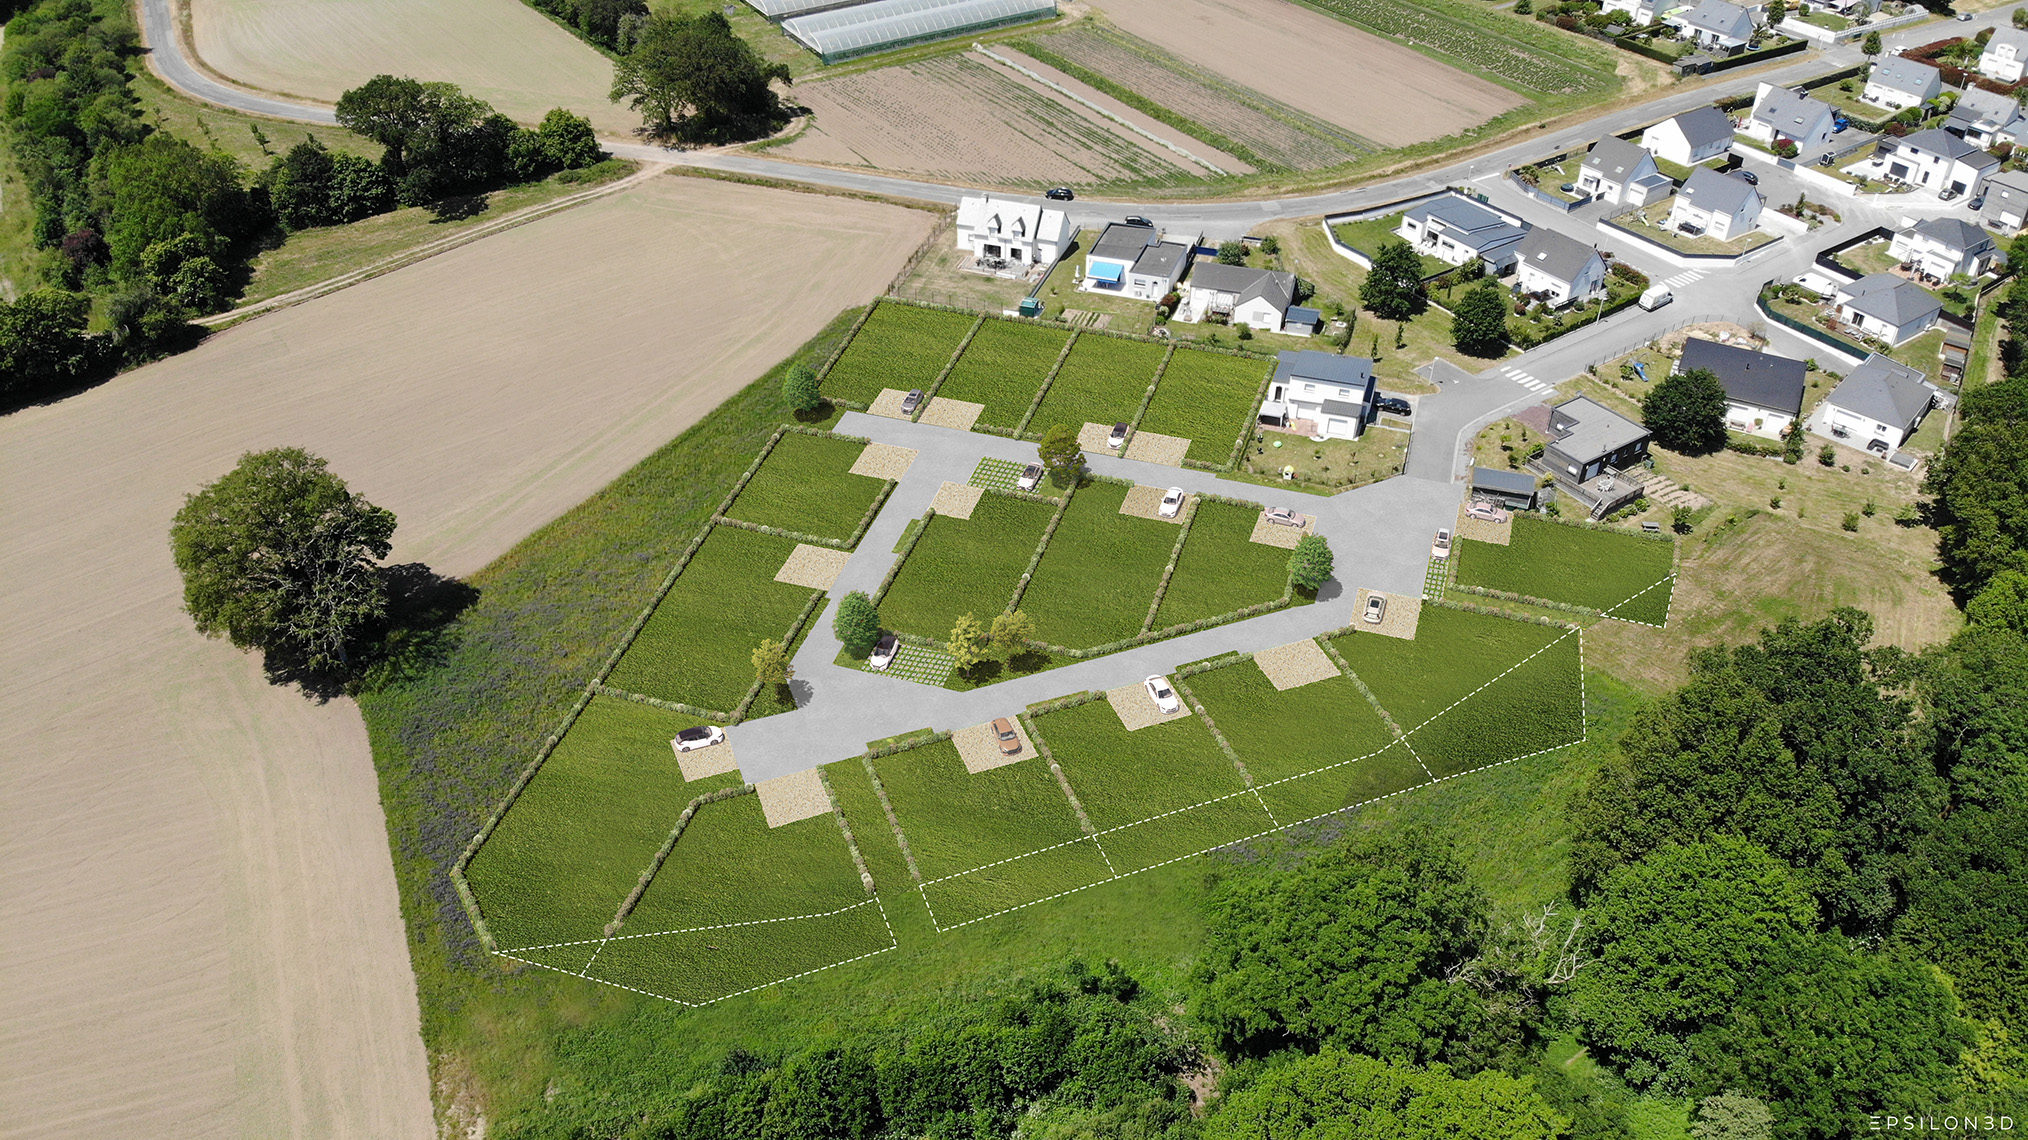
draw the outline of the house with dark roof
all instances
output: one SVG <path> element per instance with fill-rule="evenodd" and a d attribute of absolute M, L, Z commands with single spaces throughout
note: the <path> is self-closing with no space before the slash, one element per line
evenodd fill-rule
<path fill-rule="evenodd" d="M 1883 165 L 1888 176 L 1941 194 L 1947 191 L 1970 197 L 1978 194 L 1985 177 L 1997 171 L 2001 164 L 1999 159 L 1964 139 L 1938 128 L 1932 128 L 1898 139 L 1883 137 L 1877 142 L 1875 163 Z"/>
<path fill-rule="evenodd" d="M 2021 107 L 2012 97 L 1972 86 L 1962 94 L 1953 106 L 1943 129 L 1982 149 L 2017 141 L 2022 120 Z"/>
<path fill-rule="evenodd" d="M 1897 346 L 1919 335 L 1935 324 L 1942 310 L 1941 300 L 1919 286 L 1903 278 L 1884 273 L 1875 273 L 1839 286 L 1832 303 L 1836 316 L 1858 328 L 1865 335 L 1880 338 L 1892 346 Z"/>
<path fill-rule="evenodd" d="M 1283 351 L 1277 353 L 1277 365 L 1258 416 L 1262 422 L 1290 428 L 1299 420 L 1310 422 L 1313 434 L 1330 438 L 1357 439 L 1372 418 L 1376 386 L 1372 370 L 1373 360 L 1316 351 Z"/>
<path fill-rule="evenodd" d="M 1657 158 L 1685 166 L 1694 166 L 1725 154 L 1730 148 L 1734 135 L 1733 123 L 1729 116 L 1715 106 L 1706 106 L 1673 117 L 1648 127 L 1641 136 L 1640 145 Z"/>
<path fill-rule="evenodd" d="M 1719 240 L 1729 240 L 1747 235 L 1757 227 L 1764 203 L 1756 188 L 1742 180 L 1706 167 L 1696 168 L 1677 194 L 1668 219 L 1668 227 L 1686 234 L 1703 234 Z"/>
<path fill-rule="evenodd" d="M 2008 236 L 2019 233 L 2028 223 L 2028 173 L 2004 171 L 1987 177 L 1985 184 L 1984 201 L 1979 214 L 1982 223 Z"/>
<path fill-rule="evenodd" d="M 1524 472 L 1474 466 L 1470 474 L 1471 495 L 1476 499 L 1484 499 L 1511 510 L 1533 510 L 1538 503 L 1540 493 L 1536 476 Z"/>
<path fill-rule="evenodd" d="M 1419 252 L 1456 266 L 1478 257 L 1498 277 L 1510 272 L 1516 257 L 1516 247 L 1531 227 L 1518 217 L 1458 194 L 1447 194 L 1405 211 L 1396 233 Z"/>
<path fill-rule="evenodd" d="M 1744 48 L 1752 36 L 1755 24 L 1753 14 L 1744 7 L 1721 0 L 1703 0 L 1694 8 L 1666 16 L 1664 22 L 1677 29 L 1683 36 L 1692 40 L 1703 50 L 1713 55 L 1732 55 Z"/>
<path fill-rule="evenodd" d="M 1813 414 L 1808 426 L 1811 432 L 1847 445 L 1887 455 L 1900 448 L 1932 409 L 1941 402 L 1940 392 L 1917 370 L 1874 353 L 1831 390 Z"/>
<path fill-rule="evenodd" d="M 1605 288 L 1606 265 L 1594 247 L 1552 230 L 1537 228 L 1529 232 L 1517 249 L 1517 284 L 1521 292 L 1537 296 L 1553 308 L 1590 298 Z"/>
<path fill-rule="evenodd" d="M 1941 72 L 1935 66 L 1912 58 L 1891 56 L 1882 59 L 1873 65 L 1861 95 L 1862 101 L 1896 111 L 1918 106 L 1939 95 L 1943 87 Z"/>
<path fill-rule="evenodd" d="M 1651 433 L 1643 426 L 1586 397 L 1577 397 L 1552 408 L 1544 454 L 1529 464 L 1531 468 L 1553 476 L 1559 490 L 1579 501 L 1593 517 L 1599 517 L 1643 496 L 1642 484 L 1621 473 L 1641 463 L 1648 455 Z"/>
<path fill-rule="evenodd" d="M 1959 219 L 1946 217 L 1926 220 L 1896 234 L 1889 247 L 1889 254 L 1907 267 L 1939 281 L 1945 280 L 1956 274 L 1977 277 L 2007 260 L 1994 239 L 1983 229 Z"/>
<path fill-rule="evenodd" d="M 1290 272 L 1208 262 L 1196 266 L 1185 283 L 1186 300 L 1177 313 L 1179 319 L 1194 322 L 1210 319 L 1272 332 L 1282 331 L 1287 312 L 1294 300 L 1296 277 Z"/>
<path fill-rule="evenodd" d="M 1582 163 L 1576 184 L 1578 191 L 1608 203 L 1638 206 L 1661 200 L 1673 187 L 1673 180 L 1660 173 L 1651 154 L 1635 144 L 1613 136 L 1607 136 L 1596 141 Z"/>
<path fill-rule="evenodd" d="M 1727 394 L 1726 422 L 1730 430 L 1778 439 L 1801 414 L 1807 383 L 1807 365 L 1800 361 L 1693 337 L 1686 340 L 1674 371 L 1679 374 L 1703 369 L 1717 377 Z"/>
<path fill-rule="evenodd" d="M 1154 302 L 1171 292 L 1188 267 L 1198 243 L 1195 239 L 1182 242 L 1166 241 L 1162 232 L 1152 227 L 1110 223 L 1087 253 L 1081 290 L 1119 294 Z"/>
<path fill-rule="evenodd" d="M 1982 50 L 1977 69 L 1980 74 L 2004 83 L 2019 83 L 2028 67 L 2028 31 L 2004 26 L 1995 29 Z"/>
<path fill-rule="evenodd" d="M 1819 100 L 1763 81 L 1758 88 L 1754 106 L 1740 126 L 1740 132 L 1768 146 L 1786 140 L 1804 148 L 1829 142 L 1834 132 L 1835 114 L 1831 107 Z"/>

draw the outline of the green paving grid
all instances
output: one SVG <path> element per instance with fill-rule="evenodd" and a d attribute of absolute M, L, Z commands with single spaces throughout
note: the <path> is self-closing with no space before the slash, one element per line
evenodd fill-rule
<path fill-rule="evenodd" d="M 946 683 L 955 667 L 955 658 L 940 650 L 905 643 L 898 646 L 895 658 L 883 673 L 905 680 L 932 686 L 941 686 Z"/>
<path fill-rule="evenodd" d="M 969 485 L 993 491 L 1014 491 L 1024 465 L 1010 461 L 989 457 L 981 459 L 968 481 Z"/>

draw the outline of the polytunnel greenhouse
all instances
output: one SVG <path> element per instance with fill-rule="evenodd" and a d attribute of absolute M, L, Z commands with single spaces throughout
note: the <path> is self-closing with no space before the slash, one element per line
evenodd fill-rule
<path fill-rule="evenodd" d="M 873 0 L 844 7 L 830 7 L 834 0 L 750 0 L 759 11 L 781 20 L 784 31 L 828 63 L 919 42 L 952 37 L 987 28 L 1050 17 L 1056 14 L 1055 0 Z"/>

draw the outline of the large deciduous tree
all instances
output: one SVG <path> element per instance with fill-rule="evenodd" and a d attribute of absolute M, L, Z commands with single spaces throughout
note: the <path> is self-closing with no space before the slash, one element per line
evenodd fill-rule
<path fill-rule="evenodd" d="M 1688 455 L 1708 454 L 1722 449 L 1726 441 L 1725 413 L 1727 397 L 1722 384 L 1709 370 L 1696 369 L 1664 377 L 1641 401 L 1642 416 L 1656 443 L 1671 450 Z"/>
<path fill-rule="evenodd" d="M 101 356 L 102 341 L 86 333 L 92 303 L 87 295 L 57 289 L 45 288 L 29 291 L 11 303 L 0 301 L 0 397 L 16 399 L 57 388 L 82 376 Z"/>
<path fill-rule="evenodd" d="M 1395 239 L 1384 242 L 1372 257 L 1373 265 L 1360 289 L 1360 304 L 1378 317 L 1388 320 L 1405 320 L 1423 311 L 1427 303 L 1421 259 L 1406 241 Z"/>
<path fill-rule="evenodd" d="M 1320 535 L 1308 534 L 1300 538 L 1291 553 L 1288 563 L 1293 585 L 1304 590 L 1315 591 L 1330 579 L 1334 566 L 1334 558 L 1326 539 Z"/>
<path fill-rule="evenodd" d="M 1202 1132 L 1205 1140 L 1349 1140 L 1354 1137 L 1386 1137 L 1390 1140 L 1561 1140 L 1571 1121 L 1551 1109 L 1526 1080 L 1490 1070 L 1462 1079 L 1440 1064 L 1426 1068 L 1382 1061 L 1333 1049 L 1274 1067 L 1249 1086 L 1225 1098 Z"/>
<path fill-rule="evenodd" d="M 1991 577 L 2007 570 L 2028 570 L 2028 379 L 2011 379 L 1969 395 L 1964 402 L 1966 421 L 1928 468 L 1923 489 L 1935 497 L 1929 510 L 1938 532 L 1938 552 L 1945 579 L 1962 598 L 1977 592 Z"/>
<path fill-rule="evenodd" d="M 1478 357 L 1497 357 L 1503 355 L 1508 346 L 1507 305 L 1505 292 L 1495 280 L 1483 279 L 1458 300 L 1453 317 L 1453 343 L 1458 350 Z"/>
<path fill-rule="evenodd" d="M 1075 481 L 1083 466 L 1083 457 L 1076 431 L 1066 424 L 1054 424 L 1044 432 L 1038 446 L 1038 457 L 1050 473 L 1053 482 L 1060 487 Z"/>
<path fill-rule="evenodd" d="M 651 134 L 689 142 L 716 143 L 746 140 L 774 132 L 790 118 L 772 84 L 792 81 L 786 64 L 764 63 L 747 43 L 734 34 L 723 14 L 713 10 L 694 17 L 670 14 L 650 16 L 637 30 L 632 48 L 617 64 L 610 98 L 615 102 L 625 101 L 642 115 Z"/>
<path fill-rule="evenodd" d="M 834 631 L 845 648 L 854 654 L 864 654 L 871 650 L 880 637 L 880 616 L 869 596 L 864 591 L 851 591 L 841 600 L 834 621 Z"/>

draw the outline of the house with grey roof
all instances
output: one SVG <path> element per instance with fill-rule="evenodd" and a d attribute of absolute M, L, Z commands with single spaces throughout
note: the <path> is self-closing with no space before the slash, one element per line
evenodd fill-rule
<path fill-rule="evenodd" d="M 1834 132 L 1835 114 L 1830 106 L 1819 100 L 1763 81 L 1758 88 L 1754 106 L 1740 126 L 1740 132 L 1768 146 L 1786 140 L 1804 148 L 1829 142 Z"/>
<path fill-rule="evenodd" d="M 1621 474 L 1647 458 L 1652 434 L 1643 426 L 1586 397 L 1577 397 L 1552 408 L 1544 455 L 1529 463 L 1531 468 L 1553 476 L 1560 491 L 1570 494 L 1587 508 L 1596 518 L 1638 498 L 1644 493 L 1640 482 Z"/>
<path fill-rule="evenodd" d="M 1756 188 L 1743 180 L 1706 167 L 1696 168 L 1677 194 L 1668 219 L 1668 227 L 1682 233 L 1693 235 L 1703 234 L 1719 240 L 1729 240 L 1747 235 L 1757 227 L 1764 203 Z"/>
<path fill-rule="evenodd" d="M 1926 220 L 1897 233 L 1889 247 L 1889 254 L 1905 266 L 1940 282 L 1956 274 L 1977 277 L 2006 260 L 1996 241 L 1981 228 L 1959 219 L 1946 217 Z"/>
<path fill-rule="evenodd" d="M 1807 366 L 1805 362 L 1695 337 L 1686 340 L 1673 372 L 1709 371 L 1725 389 L 1727 400 L 1726 422 L 1729 429 L 1777 440 L 1801 414 L 1807 383 Z"/>
<path fill-rule="evenodd" d="M 1183 286 L 1187 298 L 1176 314 L 1179 319 L 1191 322 L 1214 320 L 1271 332 L 1282 331 L 1287 312 L 1295 299 L 1296 277 L 1291 272 L 1209 262 L 1196 266 Z"/>
<path fill-rule="evenodd" d="M 1171 293 L 1188 267 L 1199 241 L 1194 239 L 1182 242 L 1164 240 L 1162 232 L 1152 227 L 1110 223 L 1087 253 L 1084 277 L 1079 286 L 1081 290 L 1119 294 L 1153 302 Z"/>
<path fill-rule="evenodd" d="M 1883 166 L 1888 176 L 1939 194 L 1947 192 L 1968 197 L 1977 195 L 1986 177 L 1997 171 L 2001 164 L 1999 159 L 1964 139 L 1938 128 L 1932 128 L 1897 139 L 1884 137 L 1876 143 L 1874 165 Z"/>
<path fill-rule="evenodd" d="M 1661 200 L 1673 187 L 1673 181 L 1659 172 L 1652 155 L 1634 143 L 1612 136 L 1606 136 L 1595 143 L 1583 161 L 1576 184 L 1579 191 L 1606 203 L 1638 206 Z"/>
<path fill-rule="evenodd" d="M 1971 86 L 1957 99 L 1944 125 L 1945 130 L 1980 148 L 1990 148 L 1999 144 L 2018 141 L 2022 118 L 2020 104 L 2010 96 Z"/>
<path fill-rule="evenodd" d="M 1941 300 L 1912 282 L 1890 274 L 1876 273 L 1839 286 L 1832 303 L 1836 316 L 1857 328 L 1866 336 L 1877 337 L 1892 346 L 1897 346 L 1919 335 L 1935 324 L 1942 310 Z"/>
<path fill-rule="evenodd" d="M 1474 466 L 1469 473 L 1472 498 L 1486 500 L 1511 510 L 1533 510 L 1537 504 L 1541 493 L 1536 476 L 1525 472 L 1486 467 Z"/>
<path fill-rule="evenodd" d="M 1810 418 L 1808 431 L 1850 446 L 1888 455 L 1901 447 L 1918 428 L 1931 409 L 1941 404 L 1941 393 L 1918 371 L 1882 355 L 1873 354 L 1830 391 Z"/>
<path fill-rule="evenodd" d="M 1863 101 L 1898 112 L 1924 103 L 1940 94 L 1943 86 L 1941 72 L 1933 65 L 1912 58 L 1889 56 L 1874 64 L 1861 95 Z"/>
<path fill-rule="evenodd" d="M 1536 227 L 1523 239 L 1517 250 L 1517 284 L 1520 292 L 1536 296 L 1553 308 L 1591 297 L 1605 289 L 1605 262 L 1594 247 L 1551 230 Z"/>
<path fill-rule="evenodd" d="M 1718 55 L 1732 55 L 1743 49 L 1751 38 L 1755 24 L 1753 14 L 1744 7 L 1722 0 L 1703 0 L 1694 8 L 1666 16 L 1664 22 L 1677 29 L 1684 37 L 1692 40 L 1707 53 Z"/>
<path fill-rule="evenodd" d="M 1678 115 L 1646 128 L 1639 144 L 1657 158 L 1685 166 L 1693 166 L 1724 155 L 1730 148 L 1734 135 L 1733 123 L 1729 116 L 1715 106 L 1707 106 Z"/>
<path fill-rule="evenodd" d="M 1357 439 L 1372 418 L 1376 386 L 1372 370 L 1373 360 L 1324 352 L 1281 350 L 1277 355 L 1277 365 L 1259 413 L 1261 422 L 1292 428 L 1297 420 L 1308 421 L 1314 434 L 1330 438 Z"/>
<path fill-rule="evenodd" d="M 1459 194 L 1447 194 L 1405 211 L 1396 233 L 1419 252 L 1458 266 L 1478 257 L 1497 277 L 1510 273 L 1516 258 L 1516 247 L 1531 227 L 1522 219 Z"/>
<path fill-rule="evenodd" d="M 2028 222 L 2028 172 L 2000 172 L 1987 177 L 1984 186 L 1984 201 L 1980 213 L 1981 222 L 2008 236 L 2019 233 Z"/>
<path fill-rule="evenodd" d="M 2019 83 L 2028 67 L 2028 31 L 2004 26 L 1995 29 L 1982 50 L 1977 69 L 1980 74 L 2004 83 Z"/>

